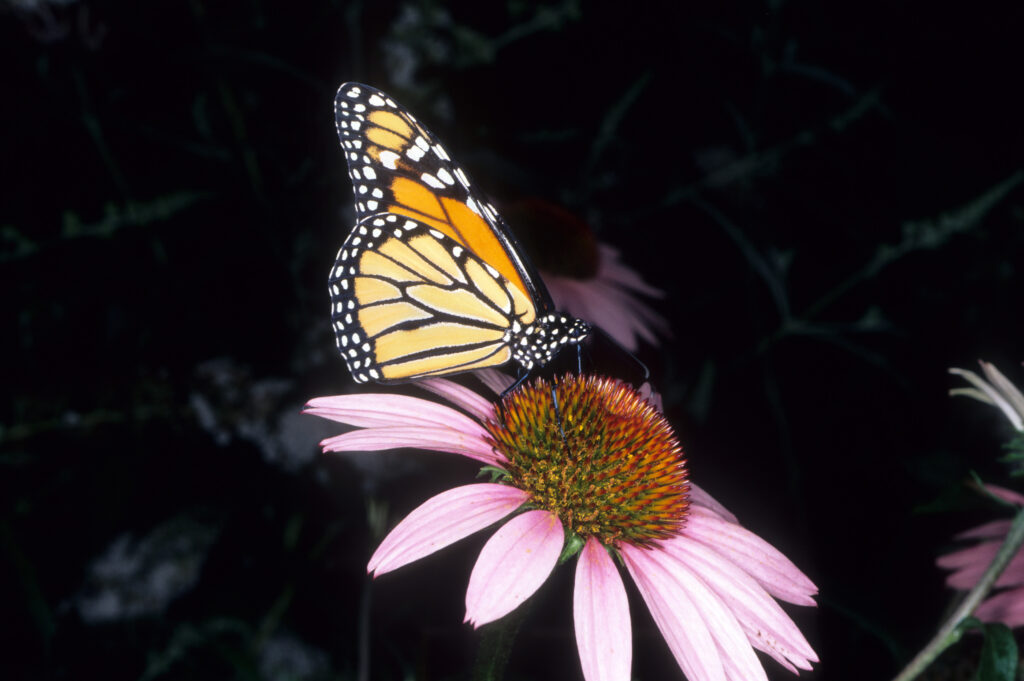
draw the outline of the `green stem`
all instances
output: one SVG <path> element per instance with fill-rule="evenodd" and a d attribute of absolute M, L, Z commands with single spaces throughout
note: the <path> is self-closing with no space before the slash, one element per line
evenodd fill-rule
<path fill-rule="evenodd" d="M 507 664 L 515 637 L 526 615 L 527 608 L 525 602 L 511 613 L 496 622 L 486 625 L 482 629 L 482 636 L 472 675 L 472 681 L 501 681 Z"/>
<path fill-rule="evenodd" d="M 1007 536 L 995 557 L 977 584 L 966 596 L 957 608 L 941 627 L 933 638 L 892 681 L 910 681 L 920 674 L 947 648 L 958 640 L 962 634 L 961 622 L 972 614 L 976 608 L 987 595 L 999 576 L 1024 543 L 1024 509 L 1020 509 L 1014 518 Z"/>

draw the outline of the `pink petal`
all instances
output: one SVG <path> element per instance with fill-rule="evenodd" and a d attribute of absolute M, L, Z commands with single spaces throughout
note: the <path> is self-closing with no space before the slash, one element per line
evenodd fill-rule
<path fill-rule="evenodd" d="M 729 511 L 709 494 L 695 483 L 690 483 L 689 499 L 691 503 L 703 506 L 721 516 L 726 520 L 733 523 L 738 523 L 736 516 Z"/>
<path fill-rule="evenodd" d="M 602 278 L 613 281 L 647 296 L 659 298 L 664 297 L 664 292 L 644 282 L 637 272 L 619 261 L 619 250 L 605 244 L 599 244 Z"/>
<path fill-rule="evenodd" d="M 635 350 L 638 345 L 637 336 L 655 344 L 658 334 L 668 335 L 668 325 L 664 318 L 637 297 L 635 293 L 659 297 L 664 296 L 661 291 L 645 283 L 636 272 L 618 262 L 618 252 L 601 244 L 598 271 L 594 277 L 582 280 L 545 273 L 541 273 L 557 306 L 599 327 L 617 342 L 628 350 Z"/>
<path fill-rule="evenodd" d="M 939 557 L 935 562 L 939 567 L 951 570 L 980 566 L 983 570 L 985 565 L 991 562 L 1002 542 L 998 541 L 991 541 L 977 544 Z"/>
<path fill-rule="evenodd" d="M 998 594 L 987 599 L 975 610 L 974 615 L 984 622 L 1001 622 L 1012 628 L 1024 626 L 1024 589 L 1011 589 Z"/>
<path fill-rule="evenodd" d="M 431 554 L 500 520 L 521 506 L 529 498 L 525 492 L 509 486 L 490 483 L 481 483 L 454 488 L 433 497 L 407 515 L 384 539 L 369 561 L 368 571 L 378 576 Z"/>
<path fill-rule="evenodd" d="M 401 427 L 386 427 L 355 430 L 323 440 L 320 444 L 324 451 L 377 451 L 407 447 L 462 455 L 490 465 L 501 465 L 505 458 L 499 459 L 490 443 L 485 440 L 443 427 L 403 426 Z"/>
<path fill-rule="evenodd" d="M 622 580 L 608 552 L 597 540 L 591 537 L 587 541 L 578 559 L 575 578 L 574 599 L 574 618 L 577 644 L 585 681 L 628 681 L 630 677 L 631 659 L 631 627 L 627 596 Z"/>
<path fill-rule="evenodd" d="M 1024 506 L 1024 496 L 1014 491 L 998 486 L 986 483 L 985 487 L 988 492 L 1008 503 L 1020 506 Z M 1024 410 L 1020 413 L 1024 416 Z"/>
<path fill-rule="evenodd" d="M 955 571 L 946 580 L 947 585 L 955 589 L 968 590 L 975 586 L 997 553 L 1003 542 L 998 540 L 978 544 L 940 557 L 936 562 L 939 567 Z M 995 583 L 995 587 L 1006 587 L 1024 584 L 1024 553 L 1018 552 L 1012 559 Z"/>
<path fill-rule="evenodd" d="M 691 598 L 717 645 L 728 678 L 737 680 L 760 679 L 767 681 L 764 670 L 739 622 L 729 606 L 687 564 L 663 550 L 649 550 L 648 556 L 652 562 L 657 563 Z"/>
<path fill-rule="evenodd" d="M 682 534 L 711 548 L 748 573 L 776 598 L 799 605 L 814 605 L 813 595 L 817 594 L 817 587 L 784 555 L 761 538 L 737 524 L 728 522 L 700 506 L 692 506 Z"/>
<path fill-rule="evenodd" d="M 303 412 L 351 425 L 366 428 L 424 425 L 430 427 L 444 426 L 468 434 L 484 437 L 487 431 L 478 423 L 459 411 L 432 401 L 401 395 L 365 393 L 364 394 L 332 396 L 310 399 Z"/>
<path fill-rule="evenodd" d="M 1013 587 L 1024 585 L 1024 552 L 1020 551 L 1013 557 L 995 583 L 994 586 L 998 588 Z"/>
<path fill-rule="evenodd" d="M 704 620 L 686 590 L 658 563 L 650 558 L 650 551 L 624 544 L 618 547 L 622 558 L 656 623 L 688 681 L 726 681 L 728 677 L 716 644 Z"/>
<path fill-rule="evenodd" d="M 479 421 L 483 422 L 494 418 L 495 404 L 473 391 L 450 380 L 438 378 L 428 378 L 418 382 L 418 386 L 444 398 L 449 402 L 467 411 Z"/>
<path fill-rule="evenodd" d="M 514 517 L 494 534 L 483 547 L 471 575 L 466 596 L 466 616 L 464 621 L 471 623 L 475 628 L 500 618 L 512 611 L 538 589 L 553 569 L 561 552 L 564 539 L 563 527 L 557 517 L 546 511 L 533 510 Z"/>
<path fill-rule="evenodd" d="M 772 657 L 795 674 L 796 668 L 811 669 L 811 663 L 819 659 L 796 625 L 771 596 L 747 573 L 708 547 L 682 536 L 664 543 L 665 551 L 684 563 L 697 574 L 734 614 L 752 645 Z"/>
<path fill-rule="evenodd" d="M 490 368 L 486 369 L 477 370 L 474 374 L 488 389 L 496 395 L 500 395 L 513 384 L 514 379 L 500 371 Z"/>
<path fill-rule="evenodd" d="M 986 539 L 995 538 L 1004 539 L 1008 533 L 1011 525 L 1011 520 L 995 520 L 959 533 L 953 538 L 958 540 L 969 539 Z"/>

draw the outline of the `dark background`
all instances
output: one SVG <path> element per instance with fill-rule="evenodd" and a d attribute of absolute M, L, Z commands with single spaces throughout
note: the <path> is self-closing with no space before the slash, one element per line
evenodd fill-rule
<path fill-rule="evenodd" d="M 790 1 L 665 4 L 554 2 L 59 2 L 9 0 L 0 4 L 4 152 L 0 241 L 4 397 L 0 414 L 0 593 L 4 678 L 209 679 L 355 679 L 362 664 L 373 679 L 467 679 L 479 636 L 461 623 L 468 574 L 486 533 L 370 584 L 364 567 L 382 531 L 432 494 L 473 478 L 475 466 L 440 454 L 318 455 L 315 442 L 339 429 L 298 412 L 306 398 L 355 390 L 332 345 L 326 288 L 327 272 L 352 220 L 351 190 L 334 130 L 331 101 L 340 82 L 357 79 L 388 91 L 429 125 L 476 180 L 500 200 L 534 196 L 569 207 L 666 296 L 651 303 L 669 320 L 673 336 L 641 347 L 689 457 L 693 478 L 798 564 L 821 588 L 818 609 L 789 608 L 823 661 L 807 679 L 890 678 L 931 635 L 952 597 L 933 561 L 957 532 L 1000 513 L 963 487 L 971 471 L 1005 484 L 1000 447 L 1012 433 L 996 410 L 946 394 L 961 382 L 945 370 L 986 358 L 1023 384 L 1020 299 L 1024 212 L 1024 107 L 1020 104 L 1024 5 Z M 571 571 L 564 568 L 537 594 L 512 654 L 508 679 L 581 679 L 571 626 Z M 632 591 L 637 679 L 682 678 L 639 598 Z M 941 659 L 931 679 L 968 674 L 977 657 L 979 641 L 969 636 Z M 766 659 L 772 678 L 791 676 Z"/>

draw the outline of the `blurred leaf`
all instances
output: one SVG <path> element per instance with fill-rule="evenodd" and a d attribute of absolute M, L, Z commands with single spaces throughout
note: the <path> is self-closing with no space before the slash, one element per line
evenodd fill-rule
<path fill-rule="evenodd" d="M 1005 456 L 1000 458 L 1000 462 L 1012 464 L 1011 475 L 1015 477 L 1024 475 L 1024 433 L 1017 433 L 1013 439 L 1008 443 L 1004 444 L 1003 447 L 1007 452 Z"/>
<path fill-rule="evenodd" d="M 209 647 L 225 650 L 228 641 L 234 641 L 236 645 L 243 645 L 252 638 L 252 631 L 248 624 L 240 620 L 232 618 L 213 618 L 201 623 L 183 623 L 176 628 L 164 649 L 151 654 L 139 681 L 149 681 L 167 675 L 175 665 L 184 661 L 198 649 Z"/>
<path fill-rule="evenodd" d="M 574 532 L 569 534 L 558 560 L 559 565 L 563 564 L 581 551 L 586 541 L 579 535 Z"/>
<path fill-rule="evenodd" d="M 1024 180 L 1024 171 L 1018 171 L 973 200 L 953 210 L 942 214 L 936 219 L 907 221 L 902 226 L 902 239 L 897 245 L 885 244 L 880 246 L 872 260 L 865 268 L 863 278 L 870 278 L 886 266 L 913 251 L 939 248 L 944 245 L 956 234 L 969 231 L 977 226 L 993 208 Z"/>
<path fill-rule="evenodd" d="M 37 243 L 29 238 L 13 226 L 5 225 L 0 228 L 0 262 L 26 257 L 37 251 L 39 247 Z"/>
<path fill-rule="evenodd" d="M 201 192 L 182 191 L 163 196 L 148 202 L 130 201 L 122 205 L 110 203 L 106 206 L 104 217 L 98 222 L 90 224 L 83 223 L 73 211 L 65 211 L 61 236 L 66 239 L 87 236 L 108 238 L 121 229 L 133 226 L 143 226 L 156 222 L 167 220 L 205 198 L 209 194 Z"/>
<path fill-rule="evenodd" d="M 1012 681 L 1015 677 L 1018 661 L 1018 649 L 1011 630 L 1005 624 L 998 623 L 984 625 L 984 639 L 978 668 L 975 677 L 975 681 Z"/>
<path fill-rule="evenodd" d="M 129 201 L 123 204 L 107 203 L 102 219 L 92 223 L 86 223 L 72 210 L 65 210 L 59 240 L 87 237 L 109 238 L 124 228 L 142 226 L 167 220 L 186 210 L 211 195 L 206 192 L 180 191 L 162 196 L 150 201 Z M 0 228 L 0 263 L 24 258 L 35 254 L 42 248 L 56 242 L 44 243 L 33 241 L 13 225 L 5 225 Z"/>

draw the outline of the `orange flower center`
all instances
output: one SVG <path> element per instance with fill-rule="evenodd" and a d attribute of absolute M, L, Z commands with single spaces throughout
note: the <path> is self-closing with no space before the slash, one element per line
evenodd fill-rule
<path fill-rule="evenodd" d="M 551 383 L 539 378 L 507 395 L 487 426 L 497 449 L 507 457 L 509 482 L 531 494 L 531 506 L 555 513 L 567 530 L 584 538 L 592 536 L 608 547 L 622 541 L 646 547 L 677 534 L 682 528 L 688 506 L 688 476 L 681 447 L 666 420 L 636 390 L 616 380 L 602 377 L 567 375 Z"/>

